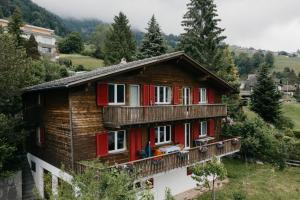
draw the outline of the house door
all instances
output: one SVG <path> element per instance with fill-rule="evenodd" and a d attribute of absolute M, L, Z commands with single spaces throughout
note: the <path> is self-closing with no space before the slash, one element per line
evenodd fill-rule
<path fill-rule="evenodd" d="M 191 144 L 190 146 L 191 138 L 191 128 L 190 123 L 185 123 L 185 127 L 184 125 L 185 129 L 185 148 L 190 148 Z"/>
<path fill-rule="evenodd" d="M 183 90 L 183 104 L 185 105 L 189 105 L 191 102 L 191 89 L 187 87 L 184 87 Z"/>
<path fill-rule="evenodd" d="M 130 85 L 130 98 L 129 103 L 130 101 L 130 106 L 140 106 L 140 90 L 139 85 Z"/>

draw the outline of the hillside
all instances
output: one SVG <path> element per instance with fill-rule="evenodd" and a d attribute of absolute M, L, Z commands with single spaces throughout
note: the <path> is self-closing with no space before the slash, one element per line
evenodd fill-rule
<path fill-rule="evenodd" d="M 296 74 L 300 73 L 300 57 L 289 57 L 281 55 L 277 55 L 276 57 L 275 55 L 275 66 L 274 71 L 284 71 L 282 70 L 286 67 L 290 67 L 288 68 L 294 69 L 294 70 Z"/>

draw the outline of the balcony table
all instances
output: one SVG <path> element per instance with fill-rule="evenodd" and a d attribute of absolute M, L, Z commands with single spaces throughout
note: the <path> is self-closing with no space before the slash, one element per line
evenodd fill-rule
<path fill-rule="evenodd" d="M 171 153 L 178 152 L 182 149 L 177 145 L 167 145 L 169 146 L 164 146 L 159 148 L 161 152 L 165 153 L 166 154 Z"/>

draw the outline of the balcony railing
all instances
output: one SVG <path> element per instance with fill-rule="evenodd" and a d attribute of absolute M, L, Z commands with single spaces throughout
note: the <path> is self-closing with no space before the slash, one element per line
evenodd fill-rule
<path fill-rule="evenodd" d="M 169 105 L 157 106 L 159 105 L 152 106 L 148 106 L 130 107 L 126 106 L 116 107 L 112 106 L 104 107 L 104 112 L 103 117 L 105 126 L 109 127 L 118 128 L 125 125 L 141 124 L 146 123 L 164 122 L 169 121 L 189 119 L 205 118 L 218 117 L 223 117 L 227 115 L 227 109 L 226 105 L 222 104 L 207 104 L 201 105 Z"/>
<path fill-rule="evenodd" d="M 237 137 L 224 140 L 203 145 L 199 147 L 195 147 L 185 151 L 171 153 L 139 160 L 129 162 L 116 165 L 112 167 L 120 167 L 123 169 L 128 169 L 132 171 L 136 172 L 138 177 L 147 177 L 152 175 L 169 171 L 174 169 L 192 165 L 196 163 L 204 162 L 210 160 L 214 156 L 224 156 L 229 155 L 235 153 L 239 151 L 241 146 L 240 137 Z M 78 173 L 82 173 L 88 166 L 77 162 L 75 170 Z"/>

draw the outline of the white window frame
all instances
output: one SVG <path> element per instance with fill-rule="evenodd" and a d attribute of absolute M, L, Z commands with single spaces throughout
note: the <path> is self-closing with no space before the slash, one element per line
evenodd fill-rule
<path fill-rule="evenodd" d="M 207 135 L 208 129 L 207 124 L 208 126 L 207 121 L 201 121 L 200 124 L 200 135 L 199 133 L 200 137 L 206 137 Z M 205 134 L 203 134 L 203 130 L 202 132 L 204 125 L 205 123 L 206 131 L 205 129 Z"/>
<path fill-rule="evenodd" d="M 41 140 L 41 128 L 40 127 L 36 127 L 36 143 L 39 147 L 40 146 L 42 145 Z"/>
<path fill-rule="evenodd" d="M 125 84 L 121 84 L 109 83 L 108 86 L 108 90 L 109 88 L 109 86 L 112 85 L 114 86 L 114 102 L 109 102 L 108 105 L 125 105 L 126 97 L 125 93 L 126 94 L 125 90 L 126 92 L 126 86 Z M 124 86 L 124 90 L 123 93 L 124 97 L 124 101 L 122 102 L 117 102 L 118 97 L 117 96 L 117 86 L 118 86 L 120 85 Z M 108 101 L 109 99 L 109 91 L 108 92 Z"/>
<path fill-rule="evenodd" d="M 163 126 L 157 126 L 155 129 L 157 137 L 157 142 L 154 144 L 159 145 L 171 143 L 172 139 L 172 131 L 171 127 L 172 129 L 171 125 L 167 125 Z M 160 133 L 159 129 L 162 128 L 164 129 L 163 135 L 164 133 L 164 141 L 160 141 Z M 170 134 L 169 140 L 166 140 L 167 131 L 166 133 L 167 128 L 168 126 L 170 131 L 169 136 Z"/>
<path fill-rule="evenodd" d="M 189 149 L 191 146 L 191 124 L 189 123 L 185 123 L 184 125 L 184 129 L 185 133 L 184 131 L 185 137 L 185 143 L 184 146 L 185 144 L 185 149 Z M 187 136 L 187 134 L 189 134 L 189 141 L 186 140 Z M 189 146 L 186 145 L 189 144 Z M 188 132 L 187 131 L 188 129 Z"/>
<path fill-rule="evenodd" d="M 183 105 L 190 105 L 191 103 L 191 88 L 189 87 L 183 87 Z M 188 97 L 187 95 L 188 93 Z"/>
<path fill-rule="evenodd" d="M 171 104 L 172 94 L 172 90 L 170 86 L 155 86 L 155 93 L 157 94 L 155 100 L 155 104 L 160 105 L 167 104 Z M 163 102 L 159 102 L 160 98 L 160 88 L 163 88 Z M 167 92 L 168 89 L 169 93 L 169 96 L 166 96 Z"/>
<path fill-rule="evenodd" d="M 199 89 L 200 99 L 199 104 L 203 104 L 207 103 L 207 89 L 205 88 L 201 88 Z"/>
<path fill-rule="evenodd" d="M 114 134 L 114 140 L 115 138 L 114 144 L 114 148 L 115 146 L 114 150 L 109 150 L 108 153 L 116 153 L 125 151 L 127 147 L 126 146 L 126 131 L 124 130 L 120 130 L 116 131 L 109 131 L 108 134 Z M 123 144 L 124 142 L 124 147 L 120 149 L 118 149 L 118 136 L 119 132 L 123 132 L 124 134 L 124 139 Z"/>

